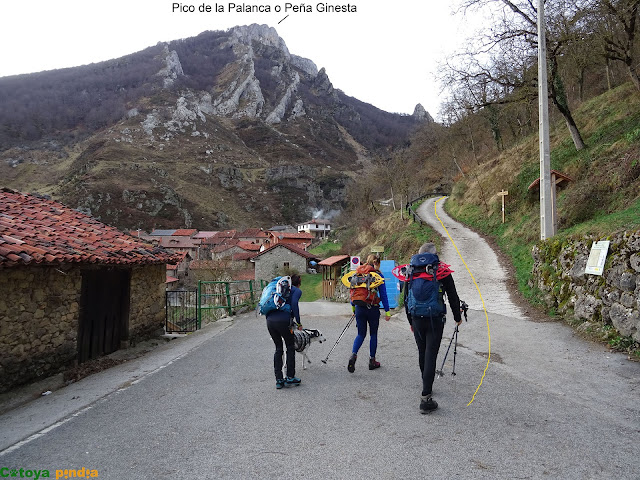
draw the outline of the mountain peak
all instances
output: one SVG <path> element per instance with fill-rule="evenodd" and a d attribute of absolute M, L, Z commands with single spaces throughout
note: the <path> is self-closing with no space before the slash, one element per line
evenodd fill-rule
<path fill-rule="evenodd" d="M 412 115 L 414 117 L 418 120 L 421 121 L 425 121 L 431 123 L 435 122 L 433 118 L 419 102 L 416 106 Z"/>
<path fill-rule="evenodd" d="M 284 40 L 280 37 L 275 29 L 267 25 L 251 24 L 252 25 L 237 26 L 230 29 L 230 33 L 240 42 L 251 46 L 252 41 L 256 41 L 264 45 L 277 48 L 283 51 L 287 57 L 291 56 Z"/>

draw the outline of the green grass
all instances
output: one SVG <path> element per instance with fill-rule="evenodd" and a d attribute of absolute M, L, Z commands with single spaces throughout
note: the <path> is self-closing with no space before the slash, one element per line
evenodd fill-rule
<path fill-rule="evenodd" d="M 322 258 L 327 258 L 331 256 L 336 255 L 340 253 L 342 248 L 342 244 L 338 242 L 339 243 L 334 243 L 331 241 L 326 241 L 310 249 L 309 248 L 309 252 Z"/>
<path fill-rule="evenodd" d="M 300 301 L 307 302 L 312 302 L 318 300 L 322 298 L 322 276 L 319 272 L 318 274 L 301 274 L 301 284 L 302 296 Z"/>

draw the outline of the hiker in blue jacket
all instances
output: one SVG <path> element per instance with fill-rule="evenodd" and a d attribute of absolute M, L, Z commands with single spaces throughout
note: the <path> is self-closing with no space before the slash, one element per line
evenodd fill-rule
<path fill-rule="evenodd" d="M 291 307 L 290 311 L 274 310 L 266 314 L 266 321 L 268 330 L 272 338 L 276 348 L 274 356 L 274 369 L 276 380 L 276 388 L 280 389 L 286 386 L 295 386 L 300 385 L 302 379 L 295 377 L 295 337 L 293 333 L 294 320 L 298 330 L 302 330 L 302 325 L 300 320 L 299 303 L 302 293 L 300 288 L 301 283 L 301 279 L 300 275 L 295 274 L 291 276 L 291 291 L 287 302 Z M 283 340 L 286 347 L 286 362 L 287 378 L 283 377 Z"/>
<path fill-rule="evenodd" d="M 363 288 L 352 289 L 351 303 L 355 317 L 358 332 L 353 344 L 352 353 L 349 359 L 347 368 L 350 373 L 354 372 L 358 352 L 363 343 L 367 333 L 367 326 L 369 327 L 370 343 L 369 348 L 370 352 L 369 369 L 371 370 L 381 367 L 380 363 L 376 359 L 380 313 L 380 301 L 386 313 L 384 318 L 388 321 L 391 316 L 385 284 L 383 283 L 377 287 L 377 295 L 367 295 L 365 292 L 366 297 L 361 299 L 356 295 L 355 297 L 352 291 L 367 290 Z M 370 253 L 365 264 L 360 266 L 356 270 L 356 274 L 365 274 L 371 272 L 377 273 L 382 277 L 380 270 L 380 256 Z"/>
<path fill-rule="evenodd" d="M 428 413 L 438 408 L 438 404 L 432 397 L 432 387 L 435 375 L 437 357 L 441 342 L 446 318 L 444 314 L 440 318 L 424 317 L 412 317 L 409 311 L 407 299 L 405 294 L 405 311 L 418 348 L 419 358 L 419 364 L 422 376 L 422 390 L 420 408 L 420 413 Z M 460 302 L 452 275 L 448 265 L 440 263 L 435 277 L 440 283 L 444 292 L 447 296 L 452 313 L 457 326 L 462 322 Z M 430 254 L 437 255 L 436 246 L 432 243 L 424 243 L 419 250 L 419 254 Z"/>

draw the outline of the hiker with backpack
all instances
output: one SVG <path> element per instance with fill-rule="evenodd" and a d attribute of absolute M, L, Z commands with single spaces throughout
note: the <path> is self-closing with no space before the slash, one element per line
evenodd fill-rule
<path fill-rule="evenodd" d="M 367 258 L 366 263 L 357 267 L 355 275 L 373 277 L 376 273 L 383 282 L 376 287 L 370 288 L 370 284 L 360 287 L 350 289 L 351 302 L 357 325 L 357 335 L 353 343 L 352 354 L 349 359 L 347 368 L 350 373 L 354 372 L 358 352 L 363 343 L 367 333 L 367 325 L 369 329 L 370 341 L 370 348 L 369 369 L 373 370 L 381 366 L 376 357 L 380 312 L 379 308 L 381 302 L 386 313 L 384 318 L 388 321 L 391 316 L 384 279 L 380 270 L 380 256 L 371 253 Z"/>
<path fill-rule="evenodd" d="M 443 334 L 444 327 L 446 320 L 446 309 L 443 298 L 446 293 L 457 328 L 462 322 L 460 302 L 449 265 L 440 263 L 435 245 L 431 243 L 425 243 L 419 248 L 419 253 L 411 258 L 407 279 L 404 287 L 405 309 L 410 326 L 414 335 L 419 355 L 419 364 L 423 382 L 420 407 L 420 413 L 429 413 L 438 408 L 438 404 L 432 397 L 432 387 L 435 376 L 437 358 Z"/>
<path fill-rule="evenodd" d="M 295 274 L 290 277 L 278 277 L 270 283 L 275 285 L 271 290 L 269 284 L 263 293 L 263 297 L 276 298 L 275 305 L 271 306 L 271 301 L 267 302 L 268 306 L 263 305 L 263 299 L 261 299 L 260 311 L 265 314 L 267 327 L 276 348 L 274 356 L 274 369 L 276 380 L 276 388 L 280 389 L 286 386 L 299 386 L 302 380 L 295 376 L 295 351 L 294 321 L 298 331 L 303 328 L 300 320 L 299 303 L 302 293 L 300 288 L 301 282 L 300 275 Z M 283 342 L 286 347 L 286 379 L 283 374 L 283 357 L 284 353 Z"/>

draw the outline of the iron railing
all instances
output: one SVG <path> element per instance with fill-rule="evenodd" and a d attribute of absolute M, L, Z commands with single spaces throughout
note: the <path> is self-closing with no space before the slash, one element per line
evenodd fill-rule
<path fill-rule="evenodd" d="M 243 307 L 255 308 L 260 296 L 264 282 L 258 282 L 254 280 L 248 280 L 244 281 L 198 281 L 198 318 L 199 324 L 215 321 L 225 315 L 231 316 Z"/>
<path fill-rule="evenodd" d="M 188 333 L 199 329 L 197 307 L 198 291 L 179 290 L 177 291 L 166 291 L 165 298 L 166 311 L 165 320 L 165 329 L 166 333 Z"/>

